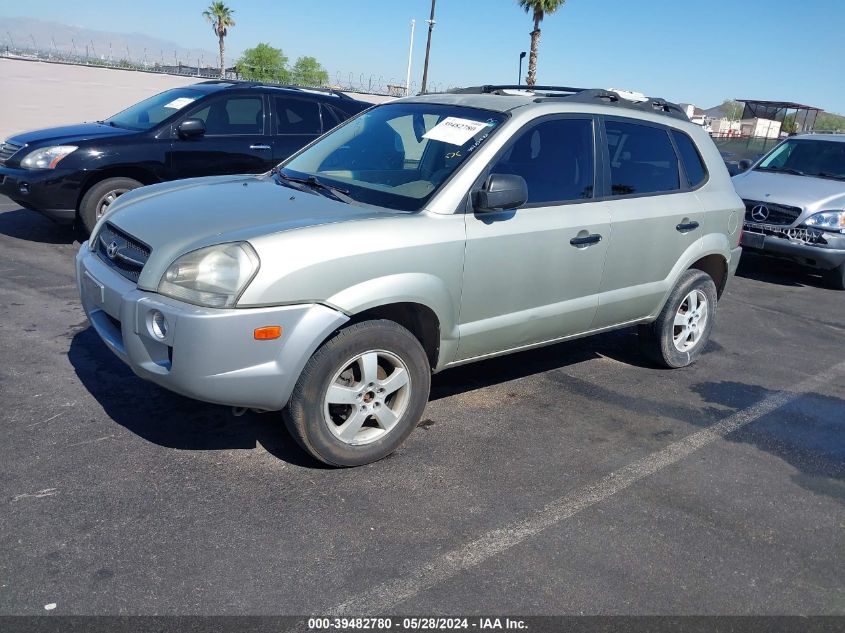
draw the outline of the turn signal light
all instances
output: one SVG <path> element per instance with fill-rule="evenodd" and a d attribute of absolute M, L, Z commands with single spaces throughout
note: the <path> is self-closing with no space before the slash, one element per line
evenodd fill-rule
<path fill-rule="evenodd" d="M 282 334 L 282 326 L 265 326 L 254 329 L 254 336 L 255 340 L 272 340 L 280 338 Z"/>

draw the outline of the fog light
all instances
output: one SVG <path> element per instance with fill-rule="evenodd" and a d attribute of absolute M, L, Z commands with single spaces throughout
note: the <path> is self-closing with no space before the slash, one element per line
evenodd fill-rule
<path fill-rule="evenodd" d="M 168 331 L 168 324 L 164 315 L 159 310 L 152 310 L 151 315 L 150 325 L 153 335 L 157 338 L 163 340 L 165 339 Z"/>

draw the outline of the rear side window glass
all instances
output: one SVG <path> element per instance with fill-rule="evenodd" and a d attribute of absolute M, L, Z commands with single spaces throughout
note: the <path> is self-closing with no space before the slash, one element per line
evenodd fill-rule
<path fill-rule="evenodd" d="M 330 111 L 332 116 L 336 119 L 338 123 L 342 122 L 348 119 L 352 115 L 341 109 L 341 108 L 324 103 L 322 106 L 325 112 Z"/>
<path fill-rule="evenodd" d="M 321 104 L 323 124 L 327 130 L 331 127 L 335 126 L 347 118 L 345 117 L 340 117 L 337 110 L 325 104 Z"/>
<path fill-rule="evenodd" d="M 556 203 L 591 198 L 593 194 L 594 170 L 593 125 L 590 119 L 552 119 L 532 126 L 518 134 L 512 146 L 499 158 L 491 173 L 514 174 L 524 177 L 528 187 L 528 204 Z"/>
<path fill-rule="evenodd" d="M 276 134 L 322 134 L 319 105 L 317 101 L 284 97 L 277 97 L 275 101 L 276 117 Z"/>
<path fill-rule="evenodd" d="M 679 166 L 677 158 L 666 128 L 609 120 L 605 124 L 610 164 L 612 195 L 616 196 L 674 191 L 680 189 Z"/>
<path fill-rule="evenodd" d="M 673 129 L 672 134 L 679 152 L 689 186 L 693 188 L 698 186 L 706 180 L 707 172 L 700 155 L 691 138 L 687 134 Z"/>

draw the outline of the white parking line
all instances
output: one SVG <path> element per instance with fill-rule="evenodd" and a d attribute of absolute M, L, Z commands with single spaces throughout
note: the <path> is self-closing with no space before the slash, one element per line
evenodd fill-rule
<path fill-rule="evenodd" d="M 708 428 L 696 432 L 608 475 L 595 483 L 574 491 L 552 502 L 536 514 L 487 533 L 476 539 L 407 571 L 403 577 L 387 581 L 351 598 L 331 609 L 330 615 L 377 615 L 435 585 L 443 582 L 504 552 L 546 529 L 591 507 L 647 477 L 658 472 L 735 431 L 784 406 L 817 388 L 827 385 L 830 380 L 845 372 L 845 361 L 836 365 L 797 384 L 793 391 L 774 393 L 753 406 L 739 411 Z"/>

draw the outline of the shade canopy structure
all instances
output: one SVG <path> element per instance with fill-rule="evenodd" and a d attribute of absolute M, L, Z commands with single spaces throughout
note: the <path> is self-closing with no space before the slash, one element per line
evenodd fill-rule
<path fill-rule="evenodd" d="M 798 103 L 786 101 L 754 100 L 748 99 L 736 99 L 744 105 L 742 119 L 759 118 L 784 122 L 790 111 L 795 110 L 795 124 L 797 132 L 807 132 L 813 130 L 818 114 L 824 109 Z"/>

